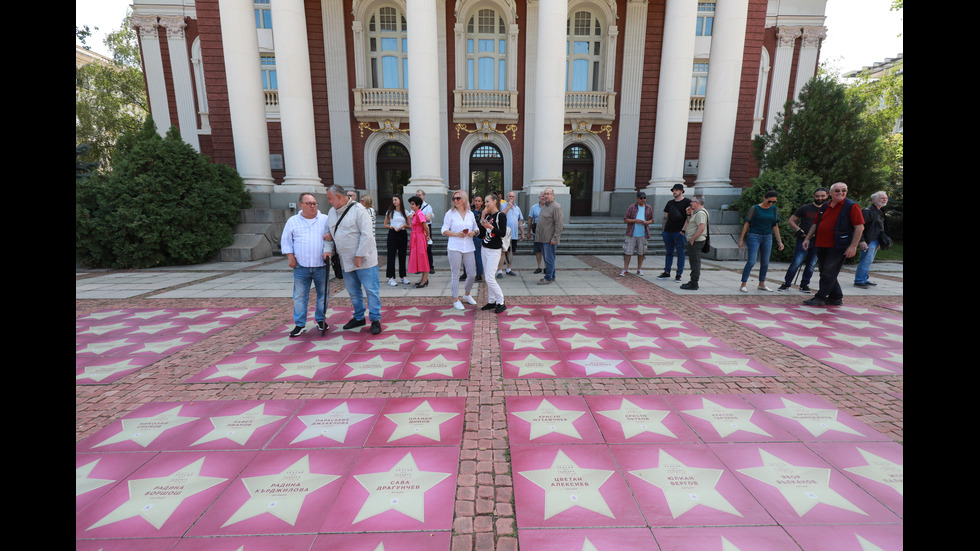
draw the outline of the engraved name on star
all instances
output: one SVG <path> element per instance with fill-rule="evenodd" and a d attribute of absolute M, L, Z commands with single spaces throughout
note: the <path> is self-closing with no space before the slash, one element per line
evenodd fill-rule
<path fill-rule="evenodd" d="M 314 356 L 299 362 L 281 364 L 283 372 L 276 376 L 276 379 L 296 376 L 308 379 L 312 379 L 317 372 L 326 368 L 338 365 L 337 363 L 329 362 L 322 362 L 319 357 Z"/>
<path fill-rule="evenodd" d="M 857 450 L 867 463 L 866 465 L 846 468 L 844 470 L 863 477 L 886 485 L 890 487 L 900 495 L 903 495 L 903 476 L 904 466 L 857 447 Z"/>
<path fill-rule="evenodd" d="M 734 358 L 710 352 L 708 358 L 699 359 L 700 362 L 715 366 L 725 374 L 730 374 L 736 372 L 743 371 L 755 373 L 760 373 L 758 370 L 748 365 L 750 359 L 746 357 L 740 358 Z"/>
<path fill-rule="evenodd" d="M 104 365 L 93 365 L 85 366 L 82 372 L 76 375 L 76 380 L 85 379 L 90 379 L 96 381 L 101 381 L 114 376 L 119 373 L 143 367 L 138 363 L 134 364 L 130 363 L 138 360 L 134 358 L 126 358 L 110 364 Z"/>
<path fill-rule="evenodd" d="M 527 348 L 536 348 L 544 350 L 545 348 L 544 343 L 548 341 L 548 338 L 540 337 L 535 337 L 527 333 L 523 333 L 517 337 L 505 339 L 514 345 L 514 349 Z"/>
<path fill-rule="evenodd" d="M 362 362 L 348 362 L 347 366 L 351 371 L 343 377 L 348 378 L 360 376 L 368 376 L 378 378 L 382 378 L 386 369 L 400 364 L 400 362 L 394 361 L 386 361 L 379 355 Z"/>
<path fill-rule="evenodd" d="M 623 360 L 612 359 L 604 358 L 594 354 L 590 353 L 585 359 L 575 360 L 568 360 L 572 363 L 578 364 L 585 369 L 586 375 L 592 375 L 598 373 L 608 373 L 624 375 L 622 371 L 618 366 L 623 363 Z"/>
<path fill-rule="evenodd" d="M 827 357 L 819 359 L 825 363 L 835 363 L 844 366 L 848 369 L 861 374 L 871 371 L 883 371 L 894 374 L 894 370 L 874 364 L 874 358 L 866 356 L 854 356 L 841 354 L 831 351 Z"/>
<path fill-rule="evenodd" d="M 397 426 L 387 440 L 390 442 L 414 435 L 421 436 L 437 442 L 441 441 L 440 430 L 440 425 L 459 415 L 458 413 L 435 411 L 426 399 L 411 411 L 399 413 L 385 414 L 385 416 Z"/>
<path fill-rule="evenodd" d="M 125 329 L 131 327 L 125 323 L 114 323 L 116 324 L 98 325 L 91 326 L 86 330 L 77 332 L 78 335 L 92 334 L 97 335 L 102 335 L 109 332 Z"/>
<path fill-rule="evenodd" d="M 677 438 L 663 423 L 663 419 L 671 412 L 666 410 L 645 409 L 623 398 L 619 410 L 613 410 L 599 411 L 598 413 L 616 421 L 619 423 L 627 439 L 646 432 Z"/>
<path fill-rule="evenodd" d="M 403 344 L 412 342 L 412 339 L 401 339 L 396 335 L 390 334 L 380 339 L 373 339 L 368 341 L 369 345 L 368 351 L 381 350 L 391 350 L 398 351 Z"/>
<path fill-rule="evenodd" d="M 93 448 L 113 444 L 118 442 L 131 441 L 143 447 L 147 446 L 165 431 L 198 420 L 198 417 L 180 417 L 181 406 L 177 406 L 150 417 L 130 418 L 122 419 L 122 431 L 93 446 Z"/>
<path fill-rule="evenodd" d="M 798 516 L 802 517 L 820 503 L 868 516 L 865 512 L 829 487 L 830 478 L 832 469 L 828 468 L 796 466 L 764 450 L 758 449 L 764 466 L 739 469 L 737 471 L 773 487 L 787 500 Z"/>
<path fill-rule="evenodd" d="M 257 429 L 285 418 L 284 416 L 265 414 L 265 405 L 259 405 L 239 414 L 223 416 L 209 417 L 213 428 L 210 432 L 190 445 L 193 446 L 226 438 L 240 445 L 244 445 Z"/>
<path fill-rule="evenodd" d="M 358 512 L 353 522 L 355 524 L 390 510 L 396 511 L 420 522 L 424 522 L 425 493 L 451 475 L 451 473 L 420 471 L 410 451 L 389 471 L 356 475 L 353 476 L 363 488 L 369 492 L 369 496 Z"/>
<path fill-rule="evenodd" d="M 672 515 L 675 519 L 699 505 L 714 509 L 741 517 L 743 516 L 716 488 L 724 471 L 723 469 L 702 468 L 689 466 L 671 456 L 665 450 L 659 449 L 658 467 L 629 471 L 633 475 L 661 489 Z"/>
<path fill-rule="evenodd" d="M 223 527 L 256 517 L 264 513 L 269 513 L 294 527 L 307 496 L 339 478 L 337 475 L 314 473 L 310 472 L 309 455 L 307 455 L 277 474 L 242 478 L 242 482 L 251 497 L 221 526 Z"/>
<path fill-rule="evenodd" d="M 518 377 L 538 373 L 553 376 L 557 376 L 553 368 L 560 361 L 539 358 L 532 353 L 523 359 L 510 361 L 511 364 L 518 367 Z"/>
<path fill-rule="evenodd" d="M 446 358 L 441 354 L 430 359 L 410 362 L 419 368 L 416 377 L 435 375 L 448 377 L 452 377 L 454 369 L 461 365 L 465 365 L 464 361 L 454 361 Z"/>
<path fill-rule="evenodd" d="M 820 436 L 829 430 L 834 430 L 859 436 L 863 434 L 837 420 L 839 410 L 822 408 L 813 408 L 802 405 L 785 398 L 781 398 L 784 407 L 765 410 L 768 412 L 797 422 L 815 437 Z"/>
<path fill-rule="evenodd" d="M 370 414 L 352 413 L 346 400 L 327 412 L 304 415 L 299 416 L 300 421 L 305 425 L 305 429 L 292 440 L 291 444 L 319 437 L 324 437 L 340 443 L 345 443 L 350 427 L 374 416 Z"/>
<path fill-rule="evenodd" d="M 201 472 L 205 459 L 203 457 L 166 476 L 141 479 L 132 479 L 127 481 L 129 494 L 128 500 L 85 530 L 90 530 L 106 525 L 136 517 L 141 517 L 159 530 L 185 499 L 226 481 L 225 478 L 202 476 Z"/>
<path fill-rule="evenodd" d="M 683 410 L 685 413 L 709 422 L 722 438 L 740 430 L 769 437 L 772 436 L 751 422 L 751 418 L 755 411 L 751 409 L 744 409 L 728 408 L 717 404 L 706 399 L 702 399 L 702 409 Z"/>
<path fill-rule="evenodd" d="M 90 477 L 91 473 L 101 460 L 101 458 L 76 468 L 76 496 L 78 496 L 113 483 L 116 480 L 108 479 L 101 479 Z"/>
<path fill-rule="evenodd" d="M 571 337 L 560 337 L 556 339 L 569 344 L 570 348 L 574 350 L 576 349 L 585 348 L 602 349 L 600 342 L 603 338 L 602 336 L 594 337 L 578 333 L 574 333 Z"/>
<path fill-rule="evenodd" d="M 615 471 L 610 470 L 594 469 L 580 467 L 561 450 L 559 450 L 550 468 L 537 470 L 523 471 L 518 473 L 545 491 L 545 505 L 544 520 L 577 506 L 610 518 L 615 518 L 615 516 L 599 491 L 602 486 Z"/>
<path fill-rule="evenodd" d="M 429 350 L 439 349 L 448 350 L 459 350 L 460 340 L 448 334 L 441 334 L 438 338 L 432 339 L 421 339 L 427 344 Z"/>
<path fill-rule="evenodd" d="M 205 380 L 226 377 L 241 380 L 254 370 L 268 367 L 272 365 L 271 363 L 262 363 L 257 358 L 249 357 L 235 363 L 217 364 L 214 366 L 218 371 L 205 377 Z"/>
<path fill-rule="evenodd" d="M 574 421 L 584 414 L 584 411 L 568 410 L 562 410 L 553 405 L 546 399 L 542 399 L 536 409 L 527 411 L 513 412 L 514 415 L 530 424 L 530 439 L 532 440 L 552 433 L 556 433 L 582 440 L 582 437 L 574 426 Z"/>
<path fill-rule="evenodd" d="M 651 352 L 647 358 L 631 358 L 632 362 L 643 364 L 653 369 L 656 375 L 660 375 L 670 372 L 676 372 L 692 374 L 693 373 L 682 365 L 689 360 L 686 358 L 673 358 L 661 356 Z"/>

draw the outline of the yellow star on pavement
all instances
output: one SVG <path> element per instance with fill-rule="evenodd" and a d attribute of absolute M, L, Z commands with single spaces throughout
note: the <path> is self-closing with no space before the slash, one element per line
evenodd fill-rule
<path fill-rule="evenodd" d="M 627 329 L 637 329 L 636 325 L 637 321 L 633 320 L 625 320 L 613 318 L 608 320 L 597 320 L 596 323 L 607 326 L 610 330 Z"/>
<path fill-rule="evenodd" d="M 453 377 L 453 370 L 460 365 L 465 365 L 464 361 L 454 361 L 446 359 L 441 353 L 435 357 L 428 360 L 413 361 L 412 363 L 420 368 L 415 377 L 434 375 L 449 377 Z"/>
<path fill-rule="evenodd" d="M 689 360 L 686 358 L 673 358 L 661 356 L 651 352 L 647 358 L 631 358 L 631 362 L 639 363 L 648 366 L 654 370 L 655 375 L 660 375 L 670 372 L 676 372 L 692 374 L 693 373 L 682 365 Z"/>
<path fill-rule="evenodd" d="M 737 372 L 746 372 L 759 373 L 758 370 L 748 365 L 750 359 L 746 357 L 740 358 L 733 358 L 711 352 L 708 358 L 700 359 L 697 361 L 718 367 L 725 375 Z"/>
<path fill-rule="evenodd" d="M 755 411 L 751 409 L 744 409 L 728 408 L 702 398 L 702 408 L 695 410 L 684 410 L 685 413 L 709 422 L 722 438 L 740 430 L 769 437 L 771 436 L 752 422 L 751 418 Z"/>
<path fill-rule="evenodd" d="M 514 349 L 527 348 L 536 348 L 544 350 L 545 348 L 544 343 L 548 341 L 548 338 L 539 337 L 535 337 L 527 333 L 523 333 L 515 338 L 507 338 L 506 340 L 514 345 Z"/>
<path fill-rule="evenodd" d="M 548 310 L 551 316 L 568 315 L 574 315 L 577 311 L 574 309 L 559 305 L 548 308 L 542 308 L 542 310 Z"/>
<path fill-rule="evenodd" d="M 619 409 L 602 411 L 597 412 L 618 422 L 627 439 L 646 432 L 677 438 L 663 423 L 663 419 L 670 414 L 670 410 L 663 410 L 645 409 L 634 404 L 625 398 L 623 398 Z"/>
<path fill-rule="evenodd" d="M 131 333 L 143 333 L 152 334 L 178 327 L 175 323 L 169 322 L 160 323 L 152 325 L 141 325 Z"/>
<path fill-rule="evenodd" d="M 566 317 L 553 319 L 549 322 L 558 327 L 559 330 L 578 329 L 585 330 L 589 320 L 577 320 Z"/>
<path fill-rule="evenodd" d="M 345 401 L 327 412 L 299 416 L 300 421 L 307 427 L 289 443 L 293 444 L 321 436 L 335 441 L 339 443 L 345 443 L 350 427 L 364 420 L 372 418 L 372 414 L 351 413 L 347 402 Z"/>
<path fill-rule="evenodd" d="M 211 431 L 194 442 L 192 446 L 227 438 L 240 445 L 244 445 L 257 429 L 284 418 L 284 416 L 268 415 L 264 413 L 265 405 L 259 405 L 237 415 L 210 417 L 210 421 L 213 427 Z"/>
<path fill-rule="evenodd" d="M 168 410 L 149 417 L 131 418 L 122 419 L 122 431 L 115 435 L 97 444 L 93 448 L 129 440 L 143 447 L 147 446 L 165 431 L 171 428 L 177 427 L 198 420 L 198 417 L 183 417 L 178 414 L 183 406 L 177 406 Z"/>
<path fill-rule="evenodd" d="M 784 407 L 766 410 L 768 412 L 798 422 L 815 437 L 823 435 L 827 430 L 834 430 L 860 436 L 863 434 L 837 420 L 838 410 L 832 409 L 811 408 L 797 403 L 785 398 L 781 398 Z"/>
<path fill-rule="evenodd" d="M 203 457 L 167 476 L 142 479 L 132 479 L 128 481 L 129 499 L 107 515 L 86 529 L 90 530 L 106 525 L 136 517 L 141 517 L 159 530 L 185 499 L 228 480 L 224 478 L 201 476 L 201 472 L 205 460 Z"/>
<path fill-rule="evenodd" d="M 117 324 L 103 325 L 98 325 L 90 326 L 87 330 L 78 332 L 77 334 L 82 335 L 89 334 L 102 335 L 106 333 L 130 327 L 125 323 L 115 323 Z"/>
<path fill-rule="evenodd" d="M 526 318 L 512 318 L 510 319 L 499 320 L 499 323 L 506 325 L 508 330 L 528 329 L 535 330 L 541 322 L 540 320 L 533 320 Z"/>
<path fill-rule="evenodd" d="M 742 517 L 743 515 L 715 488 L 725 470 L 718 469 L 691 467 L 672 457 L 665 450 L 659 449 L 658 467 L 629 471 L 633 475 L 661 489 L 674 519 L 700 505 Z"/>
<path fill-rule="evenodd" d="M 517 417 L 530 424 L 530 440 L 553 433 L 561 434 L 578 439 L 582 438 L 573 424 L 576 419 L 583 415 L 585 411 L 562 410 L 552 405 L 547 399 L 543 399 L 536 409 L 512 413 Z"/>
<path fill-rule="evenodd" d="M 409 412 L 385 414 L 386 418 L 396 424 L 396 428 L 390 436 L 388 442 L 415 435 L 422 436 L 436 442 L 440 442 L 440 425 L 445 422 L 459 415 L 459 413 L 443 412 L 438 412 L 434 410 L 427 399 Z"/>
<path fill-rule="evenodd" d="M 250 373 L 255 370 L 271 366 L 273 364 L 260 362 L 256 357 L 248 357 L 234 363 L 218 364 L 214 366 L 218 371 L 206 377 L 205 380 L 226 377 L 241 380 Z"/>
<path fill-rule="evenodd" d="M 894 373 L 894 370 L 874 364 L 874 358 L 866 356 L 853 356 L 840 354 L 836 352 L 829 352 L 829 357 L 819 359 L 825 363 L 830 362 L 844 365 L 849 369 L 861 374 L 871 371 L 882 371 Z"/>
<path fill-rule="evenodd" d="M 657 343 L 657 338 L 652 336 L 628 332 L 624 337 L 610 337 L 614 340 L 624 343 L 628 348 L 633 349 L 639 347 L 648 347 L 652 346 L 660 348 L 660 347 Z"/>
<path fill-rule="evenodd" d="M 95 381 L 102 381 L 119 373 L 135 369 L 141 367 L 138 363 L 134 365 L 130 363 L 136 360 L 134 358 L 128 358 L 106 365 L 90 365 L 84 367 L 82 373 L 76 375 L 76 380 L 85 379 L 91 379 Z"/>
<path fill-rule="evenodd" d="M 867 463 L 866 465 L 846 468 L 844 470 L 866 478 L 889 486 L 896 491 L 899 495 L 903 495 L 903 475 L 904 469 L 903 465 L 895 463 L 885 458 L 875 455 L 858 447 L 858 451 Z"/>
<path fill-rule="evenodd" d="M 556 374 L 552 367 L 560 363 L 558 360 L 550 360 L 537 357 L 530 353 L 526 358 L 509 362 L 519 368 L 518 377 L 520 377 L 536 373 L 555 376 Z"/>
<path fill-rule="evenodd" d="M 133 345 L 134 343 L 129 342 L 127 338 L 122 338 L 111 341 L 87 343 L 76 353 L 90 353 L 100 355 L 115 349 Z"/>
<path fill-rule="evenodd" d="M 572 363 L 578 364 L 585 369 L 586 375 L 592 375 L 598 373 L 609 373 L 623 375 L 623 373 L 618 366 L 624 361 L 619 360 L 603 358 L 590 352 L 585 359 L 577 360 L 568 360 Z"/>
<path fill-rule="evenodd" d="M 358 512 L 353 522 L 354 524 L 390 510 L 394 510 L 420 522 L 424 522 L 424 493 L 429 490 L 451 475 L 451 473 L 420 471 L 411 453 L 407 453 L 390 471 L 355 475 L 354 477 L 370 495 Z"/>
<path fill-rule="evenodd" d="M 76 497 L 88 492 L 105 486 L 114 483 L 116 480 L 108 479 L 99 479 L 90 477 L 91 473 L 101 460 L 101 458 L 76 468 Z"/>
<path fill-rule="evenodd" d="M 296 523 L 298 516 L 307 496 L 339 478 L 340 476 L 310 472 L 309 455 L 307 455 L 279 473 L 274 474 L 243 478 L 242 481 L 251 497 L 221 526 L 223 527 L 256 517 L 264 513 L 269 513 L 292 526 Z"/>
<path fill-rule="evenodd" d="M 132 353 L 137 354 L 144 352 L 157 353 L 162 353 L 179 346 L 184 346 L 191 343 L 189 342 L 185 342 L 182 338 L 179 337 L 165 341 L 144 343 L 143 344 L 143 348 Z"/>
<path fill-rule="evenodd" d="M 347 365 L 351 370 L 344 378 L 349 378 L 364 375 L 372 377 L 380 378 L 384 376 L 384 371 L 389 368 L 397 365 L 401 362 L 393 361 L 386 361 L 379 355 L 362 362 L 348 362 Z"/>
<path fill-rule="evenodd" d="M 448 334 L 443 333 L 437 339 L 423 339 L 423 341 L 429 345 L 429 349 L 459 350 L 460 341 L 456 338 Z"/>
<path fill-rule="evenodd" d="M 544 520 L 577 506 L 610 518 L 616 518 L 599 491 L 602 486 L 615 471 L 610 470 L 594 469 L 580 467 L 561 450 L 559 450 L 550 468 L 523 472 L 518 473 L 545 491 L 545 507 Z"/>
<path fill-rule="evenodd" d="M 413 342 L 409 339 L 400 339 L 397 335 L 389 334 L 383 338 L 366 341 L 369 343 L 370 347 L 368 351 L 383 350 L 392 350 L 397 351 L 403 344 Z"/>
<path fill-rule="evenodd" d="M 603 338 L 601 336 L 597 337 L 592 337 L 578 333 L 574 333 L 571 337 L 564 338 L 566 337 L 556 338 L 559 340 L 568 343 L 573 350 L 583 348 L 601 349 L 600 342 Z"/>
<path fill-rule="evenodd" d="M 277 379 L 295 376 L 308 379 L 312 379 L 317 372 L 323 369 L 337 365 L 336 363 L 326 362 L 322 362 L 318 356 L 314 356 L 300 362 L 288 363 L 280 364 L 284 371 L 275 377 Z"/>

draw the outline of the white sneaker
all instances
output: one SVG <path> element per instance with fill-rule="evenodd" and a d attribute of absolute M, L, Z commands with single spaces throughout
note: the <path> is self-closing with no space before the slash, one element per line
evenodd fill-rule
<path fill-rule="evenodd" d="M 744 284 L 740 286 L 739 291 L 745 293 L 749 292 L 748 291 L 747 288 Z"/>
<path fill-rule="evenodd" d="M 764 284 L 761 284 L 758 286 L 758 290 L 763 291 L 769 292 L 773 292 L 773 290 Z"/>
<path fill-rule="evenodd" d="M 620 274 L 620 276 L 625 276 L 627 274 L 627 270 L 622 270 Z"/>
<path fill-rule="evenodd" d="M 397 282 L 394 278 L 390 278 L 388 282 L 388 285 L 393 286 L 397 286 Z"/>
<path fill-rule="evenodd" d="M 643 274 L 642 270 L 637 270 L 636 273 L 637 276 L 643 276 Z"/>
<path fill-rule="evenodd" d="M 402 278 L 401 283 L 406 284 L 410 284 L 410 281 L 406 278 Z"/>
<path fill-rule="evenodd" d="M 465 295 L 462 299 L 472 305 L 476 305 L 478 303 L 477 302 L 473 297 L 469 295 Z"/>
<path fill-rule="evenodd" d="M 453 307 L 458 310 L 462 310 L 465 308 L 464 307 L 460 301 L 458 300 L 453 303 Z"/>

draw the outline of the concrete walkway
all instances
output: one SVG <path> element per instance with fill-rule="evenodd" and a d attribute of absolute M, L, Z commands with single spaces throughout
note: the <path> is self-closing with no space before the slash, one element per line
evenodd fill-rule
<path fill-rule="evenodd" d="M 314 330 L 290 340 L 292 281 L 284 259 L 125 271 L 76 270 L 76 549 L 352 549 L 469 550 L 903 549 L 903 264 L 876 262 L 869 290 L 852 287 L 853 265 L 841 273 L 844 307 L 802 307 L 806 293 L 757 291 L 754 272 L 746 294 L 738 291 L 742 262 L 704 262 L 699 292 L 683 291 L 675 280 L 657 280 L 664 258 L 647 257 L 642 275 L 619 276 L 623 256 L 559 256 L 556 284 L 538 286 L 534 258 L 518 255 L 515 275 L 499 278 L 509 309 L 499 316 L 468 305 L 463 312 L 450 308 L 448 263 L 440 254 L 426 289 L 382 283 L 384 333 L 372 337 L 366 327 L 343 331 L 351 306 L 341 281 L 333 280 L 327 335 Z M 787 264 L 772 263 L 768 286 L 777 288 Z M 472 290 L 480 305 L 487 301 L 484 283 Z"/>

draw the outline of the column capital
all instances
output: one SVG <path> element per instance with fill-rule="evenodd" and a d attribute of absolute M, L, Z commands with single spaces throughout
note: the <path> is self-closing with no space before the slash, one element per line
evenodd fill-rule
<path fill-rule="evenodd" d="M 159 16 L 159 25 L 166 28 L 168 38 L 184 38 L 184 30 L 187 25 L 183 16 L 176 15 L 172 16 Z"/>
<path fill-rule="evenodd" d="M 802 31 L 803 43 L 802 42 L 803 47 L 811 47 L 815 48 L 818 47 L 821 41 L 827 37 L 827 27 L 820 27 L 803 27 Z"/>
<path fill-rule="evenodd" d="M 777 47 L 793 47 L 796 39 L 801 35 L 803 27 L 801 26 L 779 26 L 777 29 Z"/>
<path fill-rule="evenodd" d="M 157 29 L 159 25 L 158 15 L 133 15 L 130 24 L 131 28 L 136 29 L 140 34 L 141 39 L 152 38 L 157 38 Z"/>

